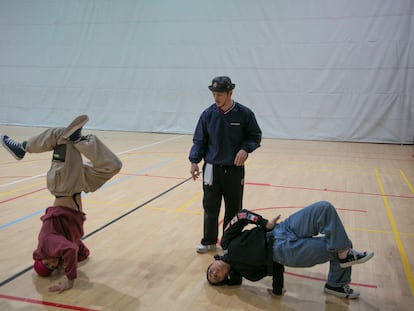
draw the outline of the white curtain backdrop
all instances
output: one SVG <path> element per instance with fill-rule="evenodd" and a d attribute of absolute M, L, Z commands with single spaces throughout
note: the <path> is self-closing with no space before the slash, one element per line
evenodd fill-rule
<path fill-rule="evenodd" d="M 414 143 L 414 0 L 187 0 L 0 0 L 0 123 L 27 126 L 63 126 L 77 114 L 86 113 L 91 119 L 86 128 L 98 129 L 192 134 L 201 111 L 213 102 L 208 86 L 215 75 L 229 75 L 236 84 L 233 98 L 254 111 L 266 138 L 399 143 Z"/>

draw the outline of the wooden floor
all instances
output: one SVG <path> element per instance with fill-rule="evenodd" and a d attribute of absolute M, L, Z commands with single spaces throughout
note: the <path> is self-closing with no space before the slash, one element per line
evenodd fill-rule
<path fill-rule="evenodd" d="M 87 220 L 85 224 L 85 243 L 91 250 L 91 258 L 80 266 L 74 288 L 61 294 L 48 293 L 47 287 L 59 281 L 59 277 L 39 278 L 30 268 L 33 262 L 31 256 L 37 242 L 37 235 L 41 224 L 39 218 L 53 199 L 45 187 L 45 174 L 50 164 L 51 154 L 27 154 L 23 160 L 17 161 L 0 146 L 0 206 L 1 210 L 0 297 L 0 310 L 227 310 L 413 310 L 414 302 L 414 146 L 376 144 L 276 140 L 264 139 L 261 147 L 250 156 L 246 166 L 246 181 L 244 207 L 256 211 L 269 218 L 280 214 L 284 217 L 315 201 L 328 200 L 336 206 L 356 249 L 372 249 L 376 255 L 371 261 L 353 268 L 352 286 L 361 291 L 361 298 L 352 301 L 324 295 L 323 288 L 328 268 L 327 264 L 305 269 L 286 268 L 285 285 L 288 294 L 281 298 L 271 298 L 265 289 L 271 287 L 271 277 L 254 283 L 245 281 L 240 287 L 211 287 L 206 283 L 205 272 L 213 254 L 198 255 L 194 250 L 201 238 L 203 222 L 202 209 L 202 183 L 190 179 L 188 154 L 193 138 L 188 135 L 179 135 L 94 131 L 123 161 L 123 170 L 99 190 L 83 196 Z M 0 125 L 0 131 L 20 141 L 40 132 L 42 128 L 25 128 Z"/>

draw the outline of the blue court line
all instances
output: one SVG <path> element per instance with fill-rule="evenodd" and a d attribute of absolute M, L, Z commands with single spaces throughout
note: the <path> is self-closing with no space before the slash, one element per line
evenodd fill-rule
<path fill-rule="evenodd" d="M 163 166 L 173 161 L 173 159 L 168 159 L 148 167 L 142 170 L 137 171 L 132 173 L 132 175 L 129 175 L 121 177 L 116 180 L 110 181 L 103 185 L 100 189 L 104 189 L 109 187 L 115 184 L 117 184 L 121 182 L 122 182 L 137 176 L 132 176 L 146 173 L 151 171 L 155 169 Z M 87 195 L 89 193 L 83 193 L 83 195 Z"/>
<path fill-rule="evenodd" d="M 45 209 L 42 209 L 27 215 L 23 217 L 19 218 L 15 220 L 0 226 L 0 229 L 2 229 L 6 228 L 15 224 L 33 217 L 38 215 L 44 213 Z"/>
<path fill-rule="evenodd" d="M 42 209 L 35 212 L 2 225 L 0 225 L 0 230 L 11 226 L 18 223 L 36 216 L 42 213 L 44 213 L 45 209 Z M 168 159 L 148 167 L 142 170 L 141 170 L 131 173 L 136 175 L 139 174 L 143 174 L 167 164 L 173 161 L 172 159 Z M 105 184 L 100 188 L 98 190 L 107 188 L 111 186 L 135 177 L 135 176 L 127 175 L 129 176 L 124 176 L 115 180 L 111 181 L 110 181 Z M 82 193 L 82 196 L 86 196 L 90 193 Z"/>

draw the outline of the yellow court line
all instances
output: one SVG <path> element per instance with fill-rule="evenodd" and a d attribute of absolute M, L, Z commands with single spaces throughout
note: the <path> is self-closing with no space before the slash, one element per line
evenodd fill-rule
<path fill-rule="evenodd" d="M 178 212 L 181 212 L 187 207 L 195 201 L 200 199 L 203 194 L 203 192 L 200 192 L 185 203 L 179 207 L 177 209 Z"/>
<path fill-rule="evenodd" d="M 84 201 L 88 207 L 93 205 L 96 206 L 102 207 L 103 206 L 108 206 L 112 207 L 123 208 L 121 207 L 127 208 L 131 207 L 132 204 L 129 202 L 124 202 L 126 203 L 115 201 L 106 201 L 94 199 L 91 199 L 87 197 L 82 197 L 82 201 L 83 203 Z"/>
<path fill-rule="evenodd" d="M 178 212 L 189 214 L 200 215 L 202 214 L 202 211 L 184 211 L 186 210 L 179 211 L 176 209 L 166 208 L 150 206 L 145 206 L 142 208 L 148 209 L 161 211 Z"/>
<path fill-rule="evenodd" d="M 32 188 L 41 184 L 44 186 L 42 187 L 46 187 L 45 184 L 44 180 L 43 182 L 35 183 L 28 186 L 23 187 L 19 188 L 16 188 L 10 191 L 4 192 L 0 192 L 0 197 L 3 196 L 9 195 L 18 192 Z"/>
<path fill-rule="evenodd" d="M 414 194 L 414 189 L 410 182 L 404 173 L 402 169 L 400 169 L 400 173 L 402 177 L 406 183 L 411 192 Z"/>
<path fill-rule="evenodd" d="M 347 231 L 358 231 L 367 232 L 380 233 L 391 234 L 394 233 L 390 230 L 369 229 L 365 228 L 347 227 L 346 227 L 345 227 Z M 409 236 L 413 236 L 414 238 L 414 233 L 406 232 L 399 232 L 400 235 Z"/>
<path fill-rule="evenodd" d="M 379 170 L 375 167 L 375 174 L 377 181 L 379 187 L 381 192 L 384 203 L 391 226 L 392 230 L 401 258 L 401 259 L 405 272 L 411 291 L 412 296 L 414 296 L 414 278 L 410 266 L 408 259 L 401 240 L 400 235 L 398 231 L 387 197 L 386 197 L 382 182 L 379 174 Z"/>

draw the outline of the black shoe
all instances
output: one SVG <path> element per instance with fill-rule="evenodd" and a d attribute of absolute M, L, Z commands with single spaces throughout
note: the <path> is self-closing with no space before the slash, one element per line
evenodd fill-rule
<path fill-rule="evenodd" d="M 74 119 L 65 129 L 62 135 L 62 137 L 68 139 L 73 142 L 77 142 L 82 138 L 82 134 L 81 131 L 83 126 L 88 122 L 89 118 L 87 115 L 81 115 Z"/>
<path fill-rule="evenodd" d="M 351 289 L 349 285 L 348 284 L 343 286 L 337 287 L 330 286 L 327 284 L 325 284 L 324 292 L 328 294 L 334 295 L 338 297 L 350 299 L 354 299 L 359 297 L 360 293 L 356 290 Z"/>
<path fill-rule="evenodd" d="M 24 158 L 26 152 L 23 147 L 21 143 L 15 141 L 8 136 L 3 134 L 2 133 L 0 142 L 12 155 L 12 156 L 18 160 L 20 160 Z"/>
<path fill-rule="evenodd" d="M 362 252 L 359 252 L 351 248 L 348 253 L 346 258 L 343 259 L 339 259 L 339 261 L 341 268 L 346 268 L 351 266 L 351 265 L 363 263 L 367 261 L 373 257 L 375 253 L 371 252 L 365 252 L 367 251 Z"/>

